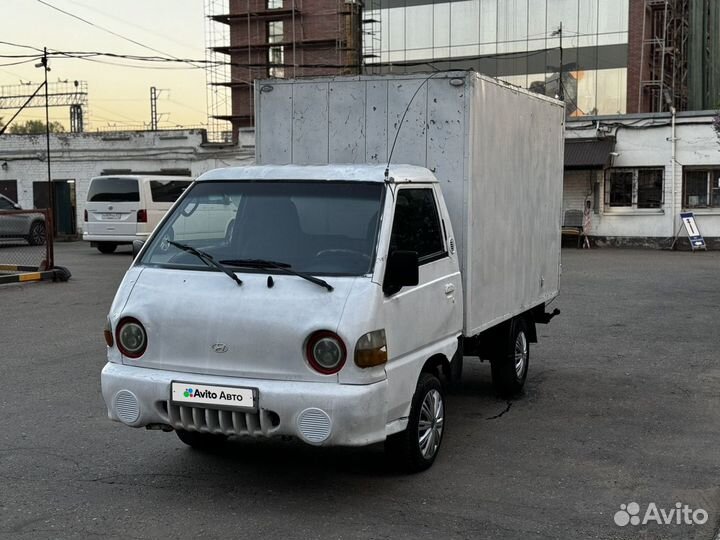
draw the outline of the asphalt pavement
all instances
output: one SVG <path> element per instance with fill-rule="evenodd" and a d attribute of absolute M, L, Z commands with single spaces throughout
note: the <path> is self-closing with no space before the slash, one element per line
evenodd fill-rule
<path fill-rule="evenodd" d="M 184 446 L 173 434 L 133 429 L 108 421 L 98 379 L 104 362 L 103 324 L 116 288 L 130 262 L 129 248 L 105 256 L 81 242 L 56 245 L 56 260 L 74 274 L 68 283 L 32 283 L 0 286 L 0 538 L 339 538 L 488 538 L 517 539 L 642 538 L 715 539 L 720 521 L 720 364 L 718 328 L 720 252 L 700 253 L 623 250 L 564 250 L 562 294 L 555 304 L 563 314 L 539 329 L 540 342 L 531 349 L 530 371 L 525 394 L 509 403 L 493 395 L 489 365 L 466 357 L 463 384 L 448 397 L 447 430 L 439 458 L 429 472 L 408 476 L 397 473 L 387 464 L 380 444 L 366 449 L 314 449 L 293 441 L 237 441 L 217 453 L 203 454 Z M 704 524 L 643 522 L 652 506 L 668 515 L 678 502 L 708 518 Z"/>

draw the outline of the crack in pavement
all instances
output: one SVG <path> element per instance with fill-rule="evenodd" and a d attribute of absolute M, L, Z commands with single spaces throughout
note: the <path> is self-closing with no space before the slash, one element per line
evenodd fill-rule
<path fill-rule="evenodd" d="M 486 418 L 486 420 L 492 420 L 497 419 L 501 417 L 509 411 L 513 403 L 512 401 L 508 400 L 506 406 L 506 408 L 498 414 L 497 415 Z"/>

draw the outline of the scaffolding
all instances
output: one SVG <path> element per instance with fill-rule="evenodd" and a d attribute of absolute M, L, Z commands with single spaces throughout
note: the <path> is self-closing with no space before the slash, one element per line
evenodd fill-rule
<path fill-rule="evenodd" d="M 649 112 L 666 112 L 673 106 L 677 110 L 686 110 L 688 106 L 688 50 L 689 28 L 689 0 L 644 0 L 640 65 L 641 81 L 638 91 L 638 102 L 643 110 Z"/>
<path fill-rule="evenodd" d="M 363 36 L 361 19 L 362 15 L 362 3 L 358 0 L 338 0 L 338 31 L 336 45 L 337 57 L 336 61 L 338 65 L 343 65 L 341 74 L 359 74 L 361 70 L 363 54 Z"/>
<path fill-rule="evenodd" d="M 207 63 L 206 74 L 206 92 L 208 116 L 208 141 L 213 142 L 228 142 L 233 139 L 232 126 L 229 120 L 231 116 L 232 107 L 231 102 L 231 71 L 227 61 L 227 57 L 217 49 L 230 45 L 230 29 L 228 25 L 219 21 L 218 17 L 228 13 L 228 0 L 204 0 L 205 16 L 206 59 Z"/>
<path fill-rule="evenodd" d="M 239 140 L 239 129 L 254 125 L 253 84 L 256 79 L 317 76 L 360 73 L 364 55 L 362 14 L 363 6 L 360 0 L 317 0 L 304 7 L 301 0 L 205 0 L 206 32 L 206 44 L 211 68 L 208 73 L 208 114 L 214 122 L 232 123 L 232 140 Z"/>
<path fill-rule="evenodd" d="M 382 4 L 381 0 L 366 0 L 363 10 L 361 25 L 362 23 L 363 47 L 362 53 L 363 73 L 376 74 L 380 73 L 382 43 L 381 39 L 382 17 Z"/>

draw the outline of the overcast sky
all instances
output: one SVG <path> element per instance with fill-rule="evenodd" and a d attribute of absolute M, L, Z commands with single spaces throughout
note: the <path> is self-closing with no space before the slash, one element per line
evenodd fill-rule
<path fill-rule="evenodd" d="M 87 51 L 152 56 L 158 53 L 52 9 L 48 4 L 64 10 L 148 47 L 178 58 L 205 59 L 203 0 L 123 0 L 119 1 L 73 0 L 0 0 L 0 8 L 3 22 L 0 41 L 41 48 L 45 46 L 62 51 Z M 158 105 L 162 127 L 206 124 L 206 75 L 203 69 L 177 69 L 174 65 L 162 66 L 148 64 L 149 70 L 107 64 L 127 64 L 125 60 L 101 59 L 103 63 L 88 60 L 51 58 L 49 82 L 82 80 L 88 83 L 89 106 L 86 112 L 86 124 L 91 128 L 115 124 L 135 124 L 150 123 L 150 86 L 161 89 Z M 31 81 L 37 85 L 43 80 L 42 70 L 34 67 L 35 61 L 19 65 L 6 65 L 23 59 L 0 58 L 0 86 L 15 85 Z M 69 111 L 67 107 L 50 108 L 51 119 L 69 126 Z M 0 55 L 28 54 L 34 51 L 0 43 Z M 44 119 L 44 109 L 27 109 L 15 122 L 35 118 Z M 0 109 L 0 115 L 6 122 L 15 111 Z"/>

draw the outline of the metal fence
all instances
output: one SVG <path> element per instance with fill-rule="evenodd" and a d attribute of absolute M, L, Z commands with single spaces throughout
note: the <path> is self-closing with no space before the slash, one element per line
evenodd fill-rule
<path fill-rule="evenodd" d="M 45 210 L 0 210 L 0 284 L 12 282 L 63 278 L 56 271 L 54 260 L 52 225 L 49 213 Z"/>

